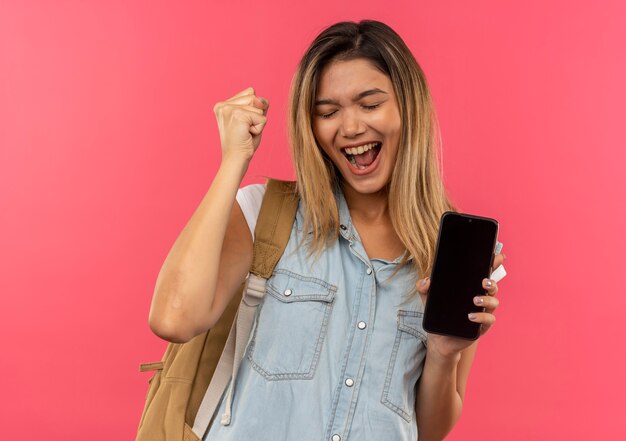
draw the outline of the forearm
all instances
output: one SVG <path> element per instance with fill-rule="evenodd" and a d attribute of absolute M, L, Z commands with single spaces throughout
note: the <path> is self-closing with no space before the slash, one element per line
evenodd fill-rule
<path fill-rule="evenodd" d="M 460 416 L 462 408 L 462 398 L 457 387 L 457 373 L 458 365 L 461 355 L 457 354 L 451 357 L 440 355 L 429 347 L 427 354 L 423 371 L 418 386 L 416 402 L 416 414 L 420 441 L 442 440 L 450 432 Z"/>
<path fill-rule="evenodd" d="M 220 258 L 223 243 L 237 191 L 248 166 L 248 161 L 225 157 L 208 191 L 176 240 L 166 258 L 157 278 L 149 319 L 151 328 L 158 334 L 171 341 L 188 339 L 206 318 L 213 302 L 218 279 Z"/>

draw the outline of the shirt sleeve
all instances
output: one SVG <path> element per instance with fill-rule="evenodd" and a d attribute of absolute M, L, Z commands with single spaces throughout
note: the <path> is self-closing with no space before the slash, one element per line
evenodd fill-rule
<path fill-rule="evenodd" d="M 239 189 L 236 196 L 236 199 L 241 208 L 251 233 L 253 239 L 254 241 L 254 232 L 264 194 L 266 189 L 266 184 L 253 184 Z"/>

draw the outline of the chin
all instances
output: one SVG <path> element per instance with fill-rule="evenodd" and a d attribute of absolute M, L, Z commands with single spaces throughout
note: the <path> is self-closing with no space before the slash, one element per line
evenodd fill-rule
<path fill-rule="evenodd" d="M 374 194 L 386 190 L 388 182 L 383 182 L 378 179 L 357 180 L 351 179 L 346 179 L 345 175 L 342 175 L 342 180 L 344 184 L 349 186 L 358 193 L 363 194 Z"/>

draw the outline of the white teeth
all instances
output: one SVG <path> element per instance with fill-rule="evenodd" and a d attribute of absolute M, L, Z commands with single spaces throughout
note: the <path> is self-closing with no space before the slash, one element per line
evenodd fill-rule
<path fill-rule="evenodd" d="M 368 151 L 378 144 L 379 143 L 371 143 L 364 145 L 360 146 L 351 148 L 347 148 L 346 147 L 345 152 L 350 155 L 356 155 L 361 154 Z"/>

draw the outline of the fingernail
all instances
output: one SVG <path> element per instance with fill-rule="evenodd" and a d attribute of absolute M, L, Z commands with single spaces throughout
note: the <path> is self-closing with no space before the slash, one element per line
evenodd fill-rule
<path fill-rule="evenodd" d="M 423 280 L 421 280 L 420 279 L 419 286 L 424 286 L 425 284 L 425 279 L 421 279 Z"/>
<path fill-rule="evenodd" d="M 475 304 L 479 305 L 483 305 L 484 301 L 485 300 L 481 297 L 477 296 L 473 298 L 475 299 L 474 300 Z"/>
<path fill-rule="evenodd" d="M 470 320 L 475 320 L 477 316 L 475 313 L 470 313 L 469 312 L 468 317 Z"/>
<path fill-rule="evenodd" d="M 493 284 L 493 283 L 490 279 L 486 279 L 485 284 L 487 287 L 491 287 Z"/>

